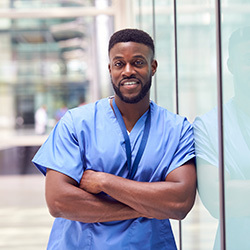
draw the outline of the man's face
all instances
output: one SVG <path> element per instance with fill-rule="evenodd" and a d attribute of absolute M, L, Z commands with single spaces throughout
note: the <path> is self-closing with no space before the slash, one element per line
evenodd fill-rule
<path fill-rule="evenodd" d="M 153 53 L 151 49 L 147 46 L 143 44 L 132 42 L 122 42 L 114 45 L 109 54 L 110 59 L 109 70 L 113 87 L 116 94 L 121 100 L 127 103 L 137 103 L 149 94 L 149 90 L 151 85 L 152 77 L 155 74 L 157 66 L 157 62 L 153 58 Z"/>
<path fill-rule="evenodd" d="M 237 95 L 245 95 L 249 96 L 250 90 L 250 42 L 244 42 L 242 43 L 237 45 L 234 52 L 233 56 L 230 59 L 231 68 L 230 69 L 234 76 L 235 90 Z"/>

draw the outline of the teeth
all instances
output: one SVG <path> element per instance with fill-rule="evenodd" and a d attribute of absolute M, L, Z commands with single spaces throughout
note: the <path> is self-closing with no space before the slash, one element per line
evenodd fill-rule
<path fill-rule="evenodd" d="M 135 82 L 126 82 L 124 83 L 125 87 L 127 85 L 133 85 L 138 83 Z"/>

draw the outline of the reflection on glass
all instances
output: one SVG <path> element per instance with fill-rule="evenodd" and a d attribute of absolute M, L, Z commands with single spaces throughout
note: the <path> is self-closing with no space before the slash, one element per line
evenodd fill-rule
<path fill-rule="evenodd" d="M 223 105 L 224 117 L 224 156 L 225 167 L 226 221 L 226 245 L 228 250 L 242 249 L 250 249 L 250 243 L 248 238 L 250 233 L 250 168 L 250 111 L 249 107 L 250 101 L 249 95 L 250 87 L 250 27 L 246 27 L 235 30 L 232 34 L 229 41 L 229 57 L 227 63 L 229 71 L 232 73 L 235 93 L 233 97 Z M 214 218 L 219 218 L 218 171 L 218 145 L 217 108 L 197 118 L 194 123 L 196 144 L 198 183 L 198 190 L 201 198 L 204 204 Z M 219 237 L 220 237 L 218 230 L 215 241 L 214 249 L 220 249 Z"/>

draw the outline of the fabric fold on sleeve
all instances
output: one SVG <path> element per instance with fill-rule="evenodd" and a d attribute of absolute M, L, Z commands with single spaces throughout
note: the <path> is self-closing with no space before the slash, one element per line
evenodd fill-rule
<path fill-rule="evenodd" d="M 188 122 L 186 118 L 183 120 L 182 129 L 180 135 L 179 144 L 171 162 L 168 172 L 169 173 L 176 168 L 181 166 L 191 159 L 195 157 L 195 153 L 194 140 L 193 126 Z"/>
<path fill-rule="evenodd" d="M 62 173 L 74 179 L 79 183 L 80 180 L 83 173 L 83 163 L 81 155 L 82 155 L 74 128 L 72 116 L 69 110 L 65 115 L 57 124 L 51 133 L 46 141 L 37 152 L 32 161 L 37 168 L 46 176 L 46 169 L 48 168 Z"/>

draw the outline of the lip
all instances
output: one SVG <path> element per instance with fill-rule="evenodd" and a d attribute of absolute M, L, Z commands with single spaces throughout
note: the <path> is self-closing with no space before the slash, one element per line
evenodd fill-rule
<path fill-rule="evenodd" d="M 136 85 L 140 84 L 137 82 L 132 81 L 134 82 L 126 82 L 121 85 L 124 86 L 130 86 Z"/>
<path fill-rule="evenodd" d="M 119 82 L 121 83 L 118 85 L 123 86 L 132 86 L 140 84 L 140 81 L 137 79 L 125 79 Z"/>

